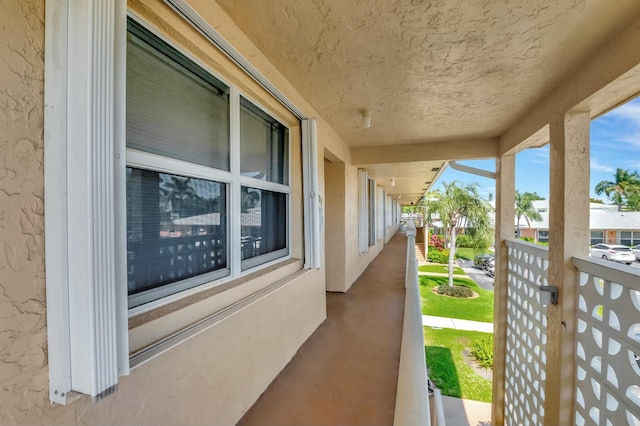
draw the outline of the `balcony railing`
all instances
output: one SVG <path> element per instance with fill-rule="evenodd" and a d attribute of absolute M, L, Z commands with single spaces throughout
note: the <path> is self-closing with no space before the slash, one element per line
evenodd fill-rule
<path fill-rule="evenodd" d="M 587 257 L 573 257 L 573 263 L 579 271 L 577 298 L 576 371 L 575 424 L 580 425 L 640 425 L 640 275 L 636 269 L 611 262 Z M 547 350 L 547 323 L 546 308 L 541 301 L 541 286 L 547 286 L 548 254 L 547 248 L 520 241 L 505 241 L 509 251 L 508 280 L 507 329 L 505 377 L 505 424 L 542 424 L 544 417 Z"/>
<path fill-rule="evenodd" d="M 578 288 L 577 337 L 576 424 L 623 425 L 621 424 L 640 425 L 640 275 L 631 268 L 602 260 L 585 257 L 575 257 L 572 262 L 580 270 Z"/>
<path fill-rule="evenodd" d="M 407 257 L 405 285 L 406 288 L 401 350 L 394 421 L 394 426 L 415 425 L 431 425 L 428 389 L 428 378 L 426 368 L 425 349 L 420 300 L 415 242 L 416 230 L 414 225 L 410 222 L 406 229 L 407 241 Z"/>

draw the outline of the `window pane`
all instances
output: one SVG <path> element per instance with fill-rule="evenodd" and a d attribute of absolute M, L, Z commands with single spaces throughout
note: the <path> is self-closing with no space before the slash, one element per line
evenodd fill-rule
<path fill-rule="evenodd" d="M 241 97 L 240 120 L 241 160 L 241 171 L 242 175 L 268 181 L 288 185 L 288 129 L 247 100 Z"/>
<path fill-rule="evenodd" d="M 591 245 L 602 243 L 604 240 L 604 232 L 602 231 L 591 231 Z"/>
<path fill-rule="evenodd" d="M 229 91 L 227 87 L 176 51 L 146 31 L 130 23 L 127 47 L 127 147 L 159 155 L 225 170 L 229 170 L 230 134 Z"/>
<path fill-rule="evenodd" d="M 131 168 L 127 168 L 127 262 L 129 295 L 135 294 L 199 275 L 226 268 L 227 264 L 226 207 L 226 185 L 216 182 Z"/>
<path fill-rule="evenodd" d="M 241 194 L 241 242 L 242 260 L 248 259 L 287 248 L 287 198 L 286 194 L 246 187 L 242 187 Z"/>

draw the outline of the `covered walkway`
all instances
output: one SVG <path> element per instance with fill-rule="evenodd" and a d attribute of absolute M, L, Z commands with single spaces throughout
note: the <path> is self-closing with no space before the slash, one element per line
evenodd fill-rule
<path fill-rule="evenodd" d="M 404 289 L 406 250 L 406 236 L 398 232 L 346 293 L 327 293 L 327 318 L 238 424 L 243 426 L 330 425 L 393 425 L 404 306 Z"/>

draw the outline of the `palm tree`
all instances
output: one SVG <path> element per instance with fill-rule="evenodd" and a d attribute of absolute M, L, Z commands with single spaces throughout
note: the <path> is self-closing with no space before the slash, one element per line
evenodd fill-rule
<path fill-rule="evenodd" d="M 539 221 L 543 219 L 540 213 L 534 208 L 533 201 L 544 199 L 536 193 L 527 192 L 521 193 L 516 190 L 515 197 L 515 212 L 517 220 L 517 237 L 520 238 L 520 219 L 524 217 L 527 223 L 528 229 L 531 229 L 531 221 Z"/>
<path fill-rule="evenodd" d="M 640 174 L 636 171 L 624 170 L 620 168 L 617 168 L 614 177 L 615 181 L 600 181 L 595 187 L 595 191 L 597 195 L 601 195 L 603 193 L 613 202 L 618 206 L 618 211 L 620 212 L 630 196 L 634 199 L 640 191 Z"/>
<path fill-rule="evenodd" d="M 449 277 L 449 287 L 453 286 L 453 265 L 456 249 L 457 230 L 471 224 L 475 230 L 474 234 L 480 237 L 486 237 L 492 228 L 490 217 L 491 206 L 478 195 L 477 185 L 463 185 L 459 180 L 448 184 L 443 181 L 443 190 L 433 191 L 426 196 L 429 201 L 425 208 L 428 221 L 439 220 L 446 226 L 445 240 L 450 251 L 448 263 Z"/>

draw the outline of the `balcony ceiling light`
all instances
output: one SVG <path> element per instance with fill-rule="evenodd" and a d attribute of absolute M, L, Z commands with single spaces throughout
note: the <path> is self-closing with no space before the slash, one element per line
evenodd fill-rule
<path fill-rule="evenodd" d="M 366 129 L 371 127 L 371 112 L 368 110 L 361 110 L 362 120 L 362 127 Z"/>

